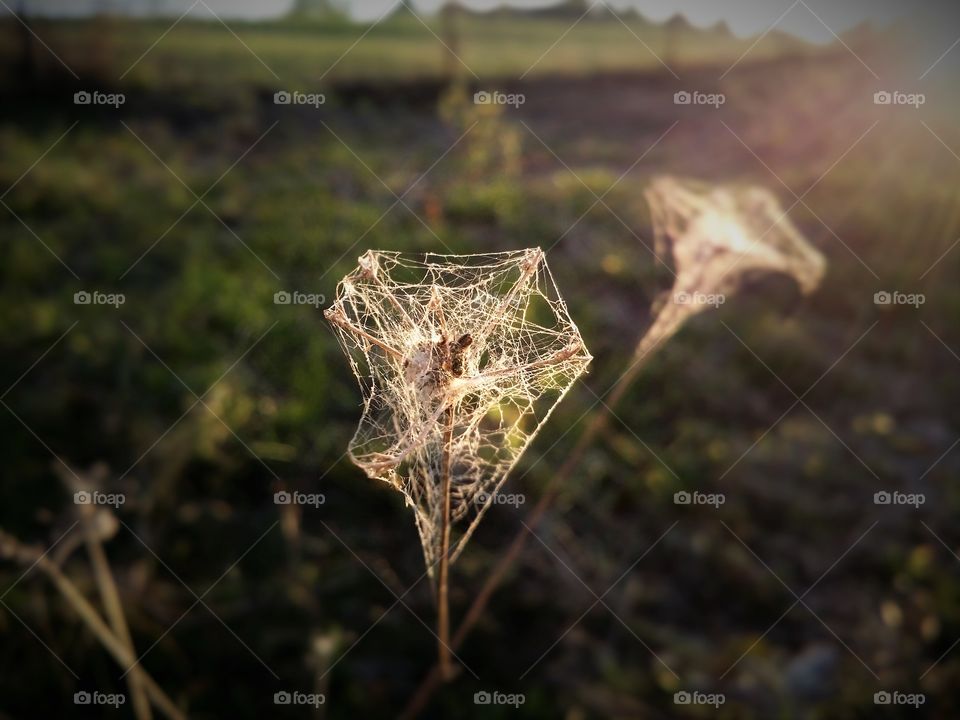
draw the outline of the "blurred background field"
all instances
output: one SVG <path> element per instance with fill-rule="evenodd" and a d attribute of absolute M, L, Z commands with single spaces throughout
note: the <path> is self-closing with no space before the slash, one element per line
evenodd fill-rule
<path fill-rule="evenodd" d="M 774 30 L 757 41 L 676 19 L 658 24 L 635 14 L 587 16 L 573 3 L 552 11 L 419 15 L 401 8 L 374 26 L 339 16 L 294 16 L 256 22 L 196 16 L 155 18 L 29 19 L 32 36 L 7 15 L 0 27 L 4 101 L 0 113 L 0 230 L 4 245 L 2 343 L 4 473 L 0 527 L 27 543 L 50 546 L 72 525 L 75 508 L 61 477 L 65 464 L 128 498 L 107 548 L 143 666 L 193 718 L 300 717 L 309 713 L 272 704 L 279 689 L 325 693 L 320 715 L 332 718 L 398 716 L 435 658 L 433 599 L 426 579 L 395 601 L 422 573 L 422 556 L 411 516 L 397 495 L 367 479 L 343 456 L 360 414 L 359 392 L 319 307 L 275 305 L 278 290 L 333 295 L 336 283 L 368 248 L 466 253 L 540 246 L 595 359 L 590 375 L 564 401 L 504 487 L 533 503 L 592 407 L 624 370 L 671 276 L 653 257 L 644 188 L 659 174 L 768 186 L 830 265 L 821 289 L 806 299 L 787 278 L 761 276 L 720 308 L 696 318 L 656 356 L 538 534 L 503 587 L 460 654 L 470 669 L 438 692 L 424 717 L 797 718 L 957 717 L 960 673 L 960 533 L 956 530 L 960 375 L 960 249 L 960 149 L 955 82 L 960 49 L 917 82 L 945 48 L 912 28 L 856 28 L 825 46 Z M 121 672 L 39 573 L 0 564 L 0 717 L 97 717 L 71 700 L 79 689 L 126 692 Z M 525 516 L 522 507 L 494 507 L 453 572 L 451 604 L 455 624 Z M 873 693 L 894 688 L 928 695 L 920 710 L 874 706 Z M 673 705 L 673 692 L 683 688 L 726 693 L 721 709 Z M 897 87 L 926 94 L 922 108 L 877 106 L 873 93 Z M 494 689 L 526 695 L 520 709 L 474 706 L 474 692 Z M 874 506 L 877 490 L 924 493 L 920 509 Z M 721 108 L 674 105 L 675 92 L 695 89 L 727 96 Z M 62 559 L 64 571 L 93 598 L 97 593 L 80 551 Z M 720 509 L 676 506 L 675 491 L 724 492 Z M 274 505 L 281 489 L 325 494 L 318 509 Z M 873 294 L 893 290 L 926 296 L 921 308 L 877 306 Z M 74 105 L 75 91 L 124 93 L 120 108 Z M 519 107 L 474 104 L 474 92 L 494 89 L 526 96 Z M 323 92 L 320 107 L 274 104 L 274 92 Z M 74 304 L 76 291 L 124 293 L 119 307 Z M 553 647 L 564 633 L 674 522 L 668 534 Z"/>
<path fill-rule="evenodd" d="M 181 84 L 273 84 L 278 76 L 288 83 L 314 83 L 326 78 L 402 79 L 444 76 L 451 60 L 444 56 L 444 43 L 461 59 L 452 62 L 480 76 L 518 76 L 536 63 L 535 73 L 584 73 L 615 70 L 659 69 L 674 60 L 709 63 L 735 60 L 749 46 L 722 25 L 698 30 L 679 14 L 667 24 L 656 24 L 637 14 L 593 13 L 570 30 L 588 5 L 572 1 L 564 7 L 537 12 L 510 10 L 476 13 L 460 8 L 424 18 L 406 6 L 398 6 L 379 22 L 361 26 L 342 16 L 291 15 L 270 21 L 232 22 L 225 28 L 211 11 L 200 7 L 169 31 L 174 16 L 136 20 L 114 16 L 59 21 L 43 35 L 79 65 L 105 62 L 111 75 L 116 66 L 127 70 L 160 36 L 165 36 L 126 77 L 130 83 L 141 82 L 151 87 Z M 776 31 L 760 40 L 751 53 L 753 59 L 809 49 L 799 38 Z"/>

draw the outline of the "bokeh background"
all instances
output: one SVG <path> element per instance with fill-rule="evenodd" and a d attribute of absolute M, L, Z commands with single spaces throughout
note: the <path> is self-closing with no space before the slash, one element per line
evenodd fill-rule
<path fill-rule="evenodd" d="M 3 249 L 0 440 L 4 460 L 0 528 L 47 555 L 98 608 L 97 588 L 79 534 L 73 494 L 78 479 L 127 499 L 105 522 L 105 548 L 142 665 L 191 718 L 397 717 L 435 660 L 434 604 L 411 514 L 395 492 L 368 479 L 343 456 L 360 414 L 359 391 L 319 307 L 275 304 L 277 291 L 333 296 L 336 283 L 368 248 L 466 253 L 540 246 L 595 359 L 503 488 L 526 496 L 526 505 L 494 507 L 452 573 L 451 604 L 455 626 L 599 401 L 622 373 L 672 277 L 648 250 L 652 233 L 643 191 L 658 174 L 768 187 L 829 264 L 820 290 L 805 298 L 788 277 L 757 276 L 720 308 L 697 316 L 653 357 L 459 652 L 466 669 L 432 696 L 422 717 L 651 718 L 955 718 L 960 710 L 960 533 L 957 529 L 960 347 L 960 133 L 956 87 L 960 26 L 945 5 L 793 3 L 522 4 L 507 7 L 322 3 L 21 3 L 0 16 L 3 100 L 0 115 L 0 233 Z M 128 692 L 122 671 L 39 568 L 7 556 L 0 564 L 0 718 L 132 717 L 131 704 L 116 710 L 75 705 L 76 691 Z M 725 494 L 721 508 L 677 506 L 673 495 L 682 490 Z M 320 709 L 274 705 L 274 692 L 324 693 Z M 922 707 L 877 706 L 874 692 L 924 693 Z M 674 704 L 681 690 L 725 694 L 721 708 Z M 281 489 L 324 495 L 318 508 L 275 505 Z M 682 90 L 725 94 L 720 108 L 674 104 Z M 878 90 L 924 94 L 920 107 L 875 105 Z M 520 708 L 474 704 L 476 691 L 524 694 Z M 877 506 L 875 492 L 923 493 L 922 506 Z M 477 105 L 472 94 L 484 90 L 524 95 L 523 105 Z M 924 295 L 921 307 L 876 305 L 880 291 Z M 119 106 L 74 104 L 80 91 L 124 94 Z M 280 91 L 324 94 L 317 106 L 275 104 Z M 76 304 L 81 291 L 124 295 L 122 306 Z"/>

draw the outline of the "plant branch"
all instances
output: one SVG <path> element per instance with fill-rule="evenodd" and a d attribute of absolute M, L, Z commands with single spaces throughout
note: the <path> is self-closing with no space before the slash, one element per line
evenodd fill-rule
<path fill-rule="evenodd" d="M 122 667 L 129 668 L 131 673 L 137 675 L 147 695 L 157 708 L 170 720 L 186 720 L 186 716 L 146 671 L 137 663 L 137 659 L 115 635 L 100 616 L 96 609 L 91 605 L 68 577 L 39 549 L 25 545 L 11 535 L 0 529 L 0 558 L 9 558 L 26 567 L 34 566 L 44 572 L 64 598 L 74 609 L 82 620 L 104 647 Z"/>
<path fill-rule="evenodd" d="M 400 360 L 404 358 L 403 353 L 371 335 L 365 331 L 353 325 L 339 307 L 330 307 L 324 313 L 326 318 L 329 322 L 334 323 L 342 327 L 346 330 L 356 335 L 365 339 L 372 344 L 380 348 L 390 355 Z"/>
<path fill-rule="evenodd" d="M 95 521 L 94 517 L 95 511 L 91 505 L 80 505 L 79 510 L 88 552 L 98 588 L 110 626 L 119 641 L 123 644 L 130 655 L 135 653 L 131 635 L 124 613 L 118 590 L 104 549 L 94 525 Z M 130 673 L 127 677 L 134 713 L 138 720 L 151 720 L 152 714 L 141 676 L 136 673 Z"/>
<path fill-rule="evenodd" d="M 135 655 L 133 641 L 125 616 L 121 599 L 103 544 L 104 537 L 111 537 L 112 533 L 102 531 L 104 526 L 115 531 L 119 524 L 108 509 L 98 510 L 91 504 L 79 504 L 76 508 L 87 552 L 107 619 L 114 634 L 127 649 L 131 655 Z M 133 710 L 137 720 L 152 720 L 151 707 L 139 675 L 131 673 L 126 679 L 130 692 Z M 81 475 L 57 466 L 57 472 L 70 494 L 87 488 L 81 486 Z M 97 486 L 106 474 L 106 466 L 96 464 L 85 481 Z"/>

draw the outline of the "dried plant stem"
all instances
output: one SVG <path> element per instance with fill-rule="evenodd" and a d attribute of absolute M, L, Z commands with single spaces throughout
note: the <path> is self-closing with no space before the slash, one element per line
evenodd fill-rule
<path fill-rule="evenodd" d="M 404 359 L 403 353 L 352 324 L 343 313 L 328 309 L 325 313 L 326 319 L 331 322 L 337 324 L 385 351 L 388 354 L 400 360 Z"/>
<path fill-rule="evenodd" d="M 601 405 L 593 411 L 586 427 L 558 472 L 551 477 L 535 506 L 525 521 L 526 526 L 516 534 L 507 550 L 500 558 L 471 604 L 451 640 L 451 650 L 458 650 L 484 612 L 495 591 L 518 560 L 528 542 L 530 533 L 538 527 L 562 486 L 579 466 L 586 451 L 607 426 L 614 409 L 630 388 L 656 347 L 675 332 L 683 320 L 667 309 L 638 343 L 631 365 L 611 389 Z M 434 665 L 413 695 L 401 718 L 413 718 L 419 716 L 439 686 L 446 678 L 440 667 Z"/>
<path fill-rule="evenodd" d="M 103 646 L 122 667 L 129 668 L 129 674 L 136 675 L 145 693 L 161 713 L 171 720 L 186 720 L 186 716 L 146 671 L 137 663 L 137 659 L 109 628 L 97 611 L 86 599 L 69 578 L 45 555 L 35 548 L 26 546 L 9 534 L 0 530 L 0 557 L 10 557 L 26 567 L 38 567 L 49 579 Z"/>
<path fill-rule="evenodd" d="M 80 506 L 81 521 L 89 557 L 94 571 L 94 575 L 110 626 L 118 640 L 123 644 L 130 655 L 135 654 L 131 635 L 125 617 L 121 600 L 104 548 L 94 526 L 94 509 L 90 506 Z M 130 673 L 127 677 L 134 713 L 138 720 L 151 720 L 152 716 L 151 707 L 144 688 L 141 676 L 137 673 Z"/>
<path fill-rule="evenodd" d="M 450 629 L 448 596 L 449 576 L 451 495 L 451 456 L 455 411 L 452 403 L 447 412 L 447 427 L 444 434 L 444 449 L 442 463 L 441 491 L 443 495 L 443 505 L 441 535 L 441 552 L 439 564 L 438 591 L 438 658 L 439 672 L 444 681 L 452 676 L 452 667 L 450 655 Z"/>

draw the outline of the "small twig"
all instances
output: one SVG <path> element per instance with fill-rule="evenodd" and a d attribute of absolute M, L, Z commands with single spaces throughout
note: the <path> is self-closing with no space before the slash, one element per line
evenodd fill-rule
<path fill-rule="evenodd" d="M 25 545 L 11 535 L 0 529 L 0 558 L 8 558 L 28 567 L 36 567 L 45 573 L 64 598 L 74 609 L 82 620 L 104 647 L 123 668 L 130 668 L 131 673 L 137 675 L 147 695 L 157 708 L 171 720 L 186 720 L 186 716 L 143 668 L 137 663 L 137 659 L 113 633 L 96 610 L 85 598 L 70 579 L 40 550 Z"/>
<path fill-rule="evenodd" d="M 481 372 L 475 376 L 459 379 L 457 385 L 461 387 L 469 387 L 473 385 L 479 385 L 486 381 L 548 367 L 558 365 L 583 352 L 583 347 L 576 344 L 571 344 L 546 358 L 518 366 L 510 366 L 493 370 Z"/>
<path fill-rule="evenodd" d="M 132 638 L 125 616 L 121 599 L 103 544 L 97 520 L 98 511 L 93 505 L 81 504 L 76 507 L 94 576 L 109 624 L 114 634 L 124 645 L 131 655 L 135 654 Z M 130 692 L 133 710 L 137 720 L 152 720 L 151 707 L 139 675 L 131 673 L 126 678 Z M 57 467 L 57 471 L 70 494 L 86 488 L 81 488 L 78 481 L 81 477 L 78 473 Z M 107 471 L 104 465 L 96 465 L 90 473 L 91 484 L 97 485 Z M 103 509 L 102 513 L 109 514 L 109 510 Z M 114 525 L 118 524 L 111 516 Z"/>
<path fill-rule="evenodd" d="M 135 652 L 129 628 L 125 618 L 119 594 L 105 551 L 93 524 L 93 507 L 84 505 L 79 507 L 87 544 L 87 549 L 100 595 L 113 632 L 131 655 Z M 141 677 L 135 673 L 130 673 L 127 678 L 135 716 L 140 720 L 150 720 L 152 716 L 150 706 Z"/>
<path fill-rule="evenodd" d="M 324 311 L 325 317 L 329 322 L 334 323 L 359 336 L 393 356 L 402 360 L 404 356 L 400 351 L 390 346 L 361 329 L 352 324 L 338 307 L 332 307 Z"/>

